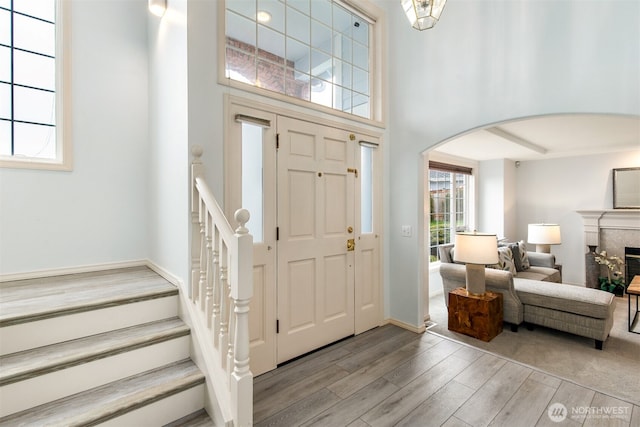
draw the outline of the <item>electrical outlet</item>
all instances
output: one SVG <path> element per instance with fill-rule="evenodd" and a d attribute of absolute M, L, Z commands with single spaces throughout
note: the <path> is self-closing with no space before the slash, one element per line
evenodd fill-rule
<path fill-rule="evenodd" d="M 403 225 L 401 228 L 401 235 L 404 237 L 411 237 L 412 233 L 412 227 L 409 225 Z"/>

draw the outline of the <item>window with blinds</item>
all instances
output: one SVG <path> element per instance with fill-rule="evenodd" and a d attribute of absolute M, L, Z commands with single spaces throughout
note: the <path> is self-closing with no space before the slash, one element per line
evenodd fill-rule
<path fill-rule="evenodd" d="M 472 169 L 467 167 L 431 161 L 430 160 L 428 173 L 429 203 L 429 248 L 431 261 L 438 261 L 438 245 L 452 243 L 456 232 L 468 230 L 470 218 L 470 205 L 472 174 Z"/>

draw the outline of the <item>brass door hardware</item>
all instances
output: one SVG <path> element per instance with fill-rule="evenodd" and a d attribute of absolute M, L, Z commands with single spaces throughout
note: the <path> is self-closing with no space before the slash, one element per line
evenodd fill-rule
<path fill-rule="evenodd" d="M 358 177 L 358 170 L 355 168 L 347 168 L 347 173 L 354 173 L 356 178 Z"/>
<path fill-rule="evenodd" d="M 355 249 L 355 240 L 353 239 L 348 239 L 347 242 L 347 251 L 354 251 Z"/>
<path fill-rule="evenodd" d="M 354 227 L 350 226 L 347 228 L 347 232 L 349 233 L 353 233 L 353 228 Z"/>

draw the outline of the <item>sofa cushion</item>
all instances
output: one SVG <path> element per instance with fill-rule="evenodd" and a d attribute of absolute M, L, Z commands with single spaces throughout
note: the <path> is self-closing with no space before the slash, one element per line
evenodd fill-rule
<path fill-rule="evenodd" d="M 515 276 L 515 278 L 518 278 L 543 281 L 549 282 L 560 283 L 561 281 L 561 277 L 560 272 L 556 269 L 545 267 L 531 266 L 529 269 L 518 272 Z"/>
<path fill-rule="evenodd" d="M 547 308 L 590 317 L 605 319 L 609 317 L 611 312 L 611 305 L 615 303 L 613 294 L 600 290 L 565 284 L 559 284 L 523 279 L 514 282 L 514 287 L 517 294 L 523 304 Z"/>

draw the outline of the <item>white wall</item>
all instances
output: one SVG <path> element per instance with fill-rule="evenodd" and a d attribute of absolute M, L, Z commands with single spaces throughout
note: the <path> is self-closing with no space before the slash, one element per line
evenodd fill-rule
<path fill-rule="evenodd" d="M 506 159 L 497 159 L 479 162 L 478 186 L 479 188 L 477 201 L 479 213 L 478 226 L 478 231 L 496 233 L 499 238 L 507 238 L 515 241 L 516 225 L 515 161 Z"/>
<path fill-rule="evenodd" d="M 72 48 L 72 130 L 74 166 L 71 172 L 0 169 L 0 275 L 141 259 L 146 258 L 148 234 L 146 225 L 148 176 L 147 171 L 148 134 L 147 129 L 147 55 L 146 2 L 95 0 L 90 2 L 74 0 L 71 6 L 72 39 L 68 41 Z"/>
<path fill-rule="evenodd" d="M 161 19 L 147 12 L 149 47 L 149 182 L 149 259 L 182 281 L 188 283 L 190 265 L 189 250 L 189 176 L 187 50 L 187 0 L 173 0 L 168 3 L 168 9 Z"/>
<path fill-rule="evenodd" d="M 640 166 L 640 149 L 635 151 L 557 159 L 534 161 L 523 161 L 516 171 L 517 179 L 518 238 L 526 240 L 527 234 L 527 224 L 543 222 L 558 223 L 561 227 L 562 244 L 551 246 L 551 252 L 555 254 L 558 262 L 563 265 L 563 282 L 584 285 L 585 279 L 584 254 L 588 251 L 584 239 L 583 219 L 576 210 L 605 209 L 612 209 L 613 188 L 612 177 L 612 169 L 625 167 Z"/>
<path fill-rule="evenodd" d="M 385 253 L 389 255 L 387 272 L 391 317 L 419 326 L 422 320 L 421 301 L 420 241 L 416 238 L 408 239 L 400 236 L 400 226 L 406 224 L 416 227 L 421 223 L 420 152 L 465 131 L 514 118 L 543 114 L 578 112 L 640 114 L 640 29 L 636 21 L 640 11 L 640 3 L 633 1 L 593 1 L 569 0 L 560 2 L 518 1 L 478 1 L 464 0 L 448 2 L 440 22 L 431 30 L 421 32 L 411 29 L 397 1 L 376 0 L 377 4 L 388 11 L 389 77 L 389 134 L 386 142 L 390 145 L 389 170 L 389 206 Z"/>

